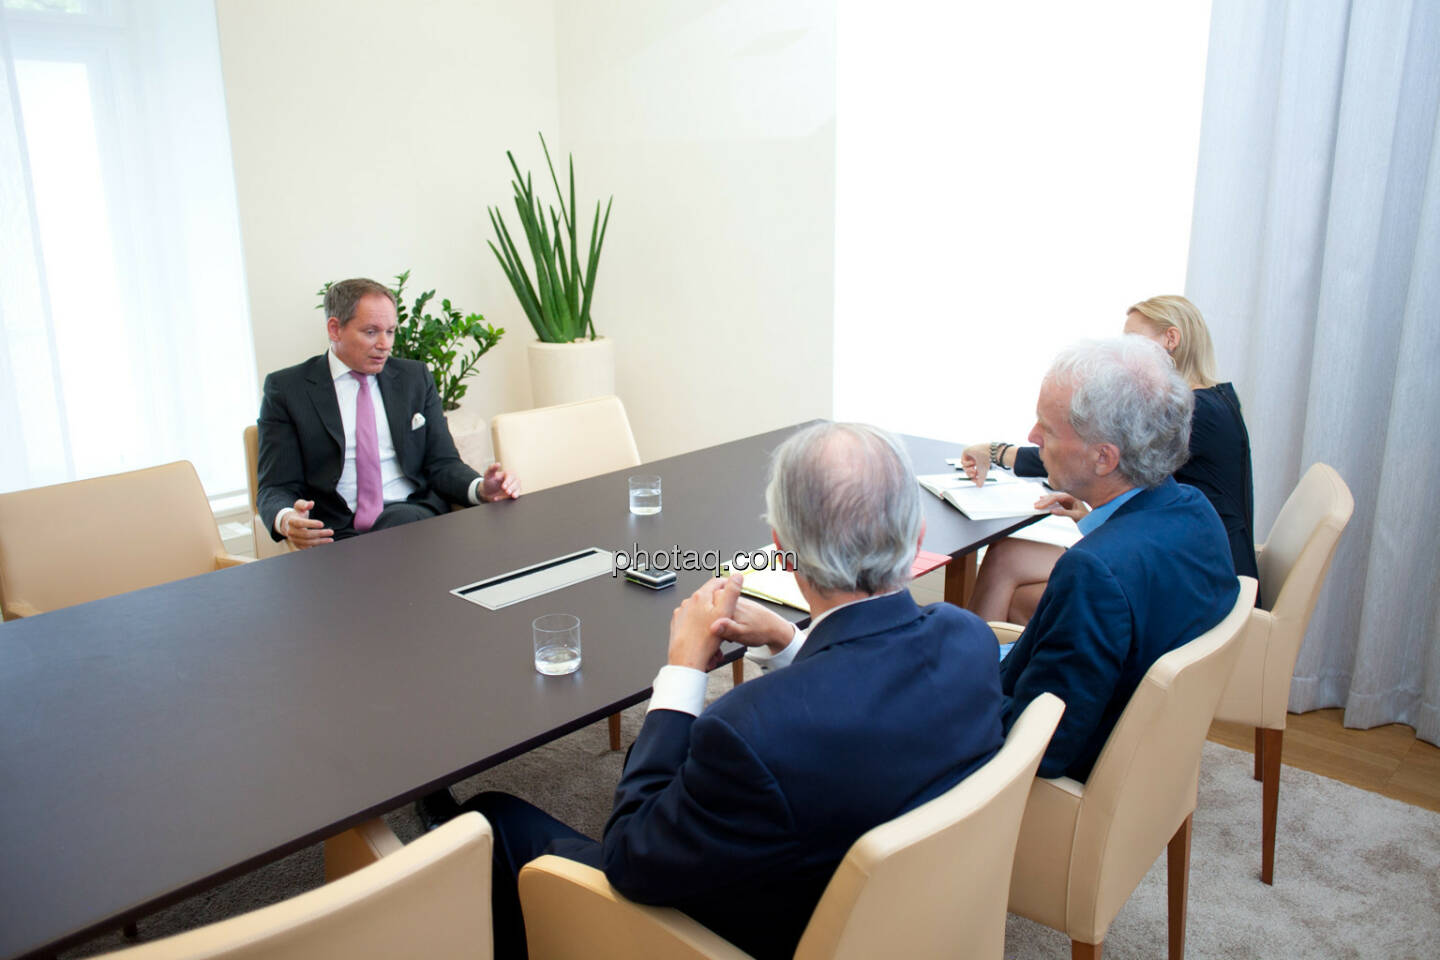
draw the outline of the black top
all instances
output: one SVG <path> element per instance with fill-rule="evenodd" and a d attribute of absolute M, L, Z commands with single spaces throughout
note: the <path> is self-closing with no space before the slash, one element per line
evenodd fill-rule
<path fill-rule="evenodd" d="M 1237 575 L 1259 578 L 1254 545 L 1253 503 L 1253 478 L 1248 434 L 1233 385 L 1227 382 L 1193 391 L 1195 402 L 1189 447 L 1189 459 L 1174 474 L 1176 481 L 1198 488 L 1211 503 L 1225 526 Z M 1013 471 L 1020 476 L 1044 476 L 1046 472 L 1036 447 L 1023 447 L 1018 449 Z"/>

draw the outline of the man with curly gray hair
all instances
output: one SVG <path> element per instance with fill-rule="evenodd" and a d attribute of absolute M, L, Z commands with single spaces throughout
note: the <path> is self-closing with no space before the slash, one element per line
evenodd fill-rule
<path fill-rule="evenodd" d="M 1145 672 L 1156 659 L 1218 623 L 1234 604 L 1238 587 L 1225 529 L 1213 507 L 1197 489 L 1175 483 L 1171 475 L 1186 457 L 1194 395 L 1161 348 L 1140 336 L 1081 342 L 1061 352 L 1043 381 L 1037 406 L 1037 423 L 1030 434 L 1061 502 L 1082 501 L 1092 509 L 1077 521 L 1084 536 L 1057 561 L 1035 613 L 1001 668 L 1006 728 L 1043 691 L 1064 699 L 1067 708 L 1040 768 L 1040 776 L 1086 779 L 1109 734 Z"/>

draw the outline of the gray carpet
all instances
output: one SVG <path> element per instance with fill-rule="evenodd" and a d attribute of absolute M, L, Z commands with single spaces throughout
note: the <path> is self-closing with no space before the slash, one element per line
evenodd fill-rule
<path fill-rule="evenodd" d="M 1440 956 L 1440 815 L 1289 767 L 1283 768 L 1275 887 L 1259 882 L 1260 785 L 1251 779 L 1251 755 L 1207 743 L 1195 816 L 1186 954 L 1192 958 L 1432 958 Z M 624 754 L 609 752 L 606 725 L 601 722 L 457 785 L 454 792 L 461 800 L 483 789 L 503 789 L 535 802 L 583 831 L 599 836 Z M 321 884 L 323 871 L 319 846 L 300 852 L 141 921 L 141 939 L 153 939 L 275 902 Z M 1165 865 L 1163 855 L 1119 914 L 1106 940 L 1106 960 L 1163 957 L 1166 943 Z M 1012 915 L 1007 926 L 1007 958 L 1068 958 L 1068 942 L 1062 935 Z M 117 932 L 65 953 L 66 957 L 89 956 L 126 945 Z M 408 842 L 419 830 L 408 807 L 387 816 L 399 836 Z M 624 715 L 625 742 L 631 742 L 643 716 L 643 704 Z M 728 689 L 728 669 L 711 678 L 712 697 Z"/>

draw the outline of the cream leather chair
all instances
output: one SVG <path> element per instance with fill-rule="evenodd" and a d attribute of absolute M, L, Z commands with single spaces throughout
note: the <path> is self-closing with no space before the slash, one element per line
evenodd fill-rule
<path fill-rule="evenodd" d="M 244 428 L 243 435 L 248 476 L 249 505 L 252 518 L 252 531 L 256 559 L 262 559 L 291 552 L 295 549 L 288 540 L 276 541 L 271 537 L 258 511 L 258 427 L 253 424 Z"/>
<path fill-rule="evenodd" d="M 1110 735 L 1085 784 L 1066 777 L 1034 780 L 1021 828 L 1009 893 L 1009 911 L 1066 933 L 1072 941 L 1072 958 L 1099 958 L 1109 925 L 1162 850 L 1168 848 L 1169 960 L 1180 960 L 1183 956 L 1192 813 L 1196 806 L 1201 750 L 1219 698 L 1240 653 L 1242 633 L 1254 603 L 1257 581 L 1241 576 L 1238 602 L 1217 626 L 1157 660 L 1146 673 Z"/>
<path fill-rule="evenodd" d="M 117 960 L 248 960 L 308 960 L 317 956 L 360 960 L 408 957 L 490 959 L 493 954 L 490 902 L 492 833 L 487 820 L 472 811 L 454 819 L 364 869 L 283 902 L 209 926 L 106 955 Z"/>
<path fill-rule="evenodd" d="M 205 492 L 191 463 L 182 460 L 167 465 L 0 495 L 0 609 L 8 621 L 244 563 L 246 559 L 225 553 Z"/>
<path fill-rule="evenodd" d="M 570 403 L 496 415 L 490 424 L 494 458 L 519 479 L 524 494 L 639 465 L 641 461 L 622 401 L 617 396 L 604 396 Z M 612 751 L 620 748 L 620 714 L 609 717 L 609 736 Z M 734 668 L 734 683 L 742 681 L 743 664 L 737 659 Z"/>
<path fill-rule="evenodd" d="M 864 834 L 853 844 L 820 899 L 796 951 L 796 959 L 963 956 L 998 960 L 1003 956 L 1007 878 L 1026 793 L 1064 708 L 1059 699 L 1047 693 L 1033 702 L 1017 720 L 998 755 L 943 795 Z M 554 856 L 544 856 L 522 868 L 519 884 L 531 960 L 627 960 L 633 958 L 742 958 L 748 955 L 678 910 L 637 905 L 614 893 L 600 870 Z"/>
<path fill-rule="evenodd" d="M 1261 593 L 1270 608 L 1252 610 L 1238 663 L 1216 711 L 1216 719 L 1255 727 L 1255 779 L 1262 781 L 1262 881 L 1272 884 L 1281 756 L 1293 667 L 1340 537 L 1352 513 L 1355 502 L 1345 482 L 1333 468 L 1319 462 L 1310 467 L 1283 506 L 1272 527 L 1268 540 L 1257 547 Z"/>
<path fill-rule="evenodd" d="M 624 407 L 618 397 L 606 396 L 576 402 L 497 415 L 491 421 L 492 444 L 496 460 L 519 478 L 524 492 L 535 492 L 563 484 L 638 465 L 641 461 Z"/>

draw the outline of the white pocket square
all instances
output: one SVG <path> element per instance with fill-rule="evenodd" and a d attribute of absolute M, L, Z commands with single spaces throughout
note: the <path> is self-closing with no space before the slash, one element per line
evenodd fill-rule
<path fill-rule="evenodd" d="M 413 431 L 422 427 L 426 422 L 425 418 L 423 414 L 416 412 L 412 418 L 410 428 Z"/>

